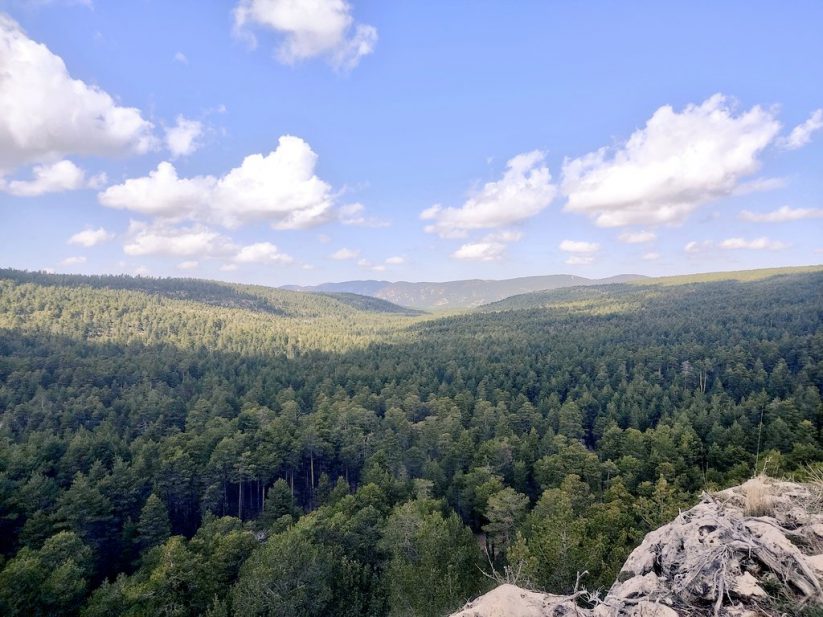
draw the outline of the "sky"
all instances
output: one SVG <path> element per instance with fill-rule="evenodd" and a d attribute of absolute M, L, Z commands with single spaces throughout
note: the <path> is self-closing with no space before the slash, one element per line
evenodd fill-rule
<path fill-rule="evenodd" d="M 0 0 L 0 267 L 61 272 L 182 276 L 274 285 L 365 279 L 429 281 L 568 273 L 595 278 L 625 273 L 660 275 L 823 263 L 823 2 L 803 2 L 422 2 L 418 0 L 163 0 Z"/>

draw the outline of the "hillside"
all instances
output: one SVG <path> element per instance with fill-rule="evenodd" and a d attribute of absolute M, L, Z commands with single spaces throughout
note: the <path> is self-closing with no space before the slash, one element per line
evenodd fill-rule
<path fill-rule="evenodd" d="M 681 298 L 685 299 L 697 289 L 728 288 L 758 282 L 768 285 L 765 281 L 777 277 L 785 277 L 802 282 L 809 276 L 819 278 L 823 266 L 778 268 L 733 272 L 725 272 L 642 279 L 607 286 L 597 285 L 546 290 L 516 295 L 477 308 L 482 312 L 537 309 L 554 309 L 602 312 L 636 309 L 647 300 L 654 297 Z"/>
<path fill-rule="evenodd" d="M 288 286 L 283 289 L 313 292 L 348 292 L 377 297 L 399 305 L 428 310 L 462 309 L 475 307 L 515 295 L 540 290 L 547 290 L 575 286 L 612 284 L 645 279 L 638 275 L 621 275 L 599 280 L 571 275 L 549 275 L 497 280 L 484 280 L 478 279 L 441 282 L 395 282 L 368 280 L 331 283 L 308 287 Z"/>
<path fill-rule="evenodd" d="M 142 277 L 61 275 L 0 269 L 0 327 L 34 334 L 48 332 L 85 341 L 175 345 L 252 352 L 276 352 L 317 349 L 342 349 L 386 339 L 420 313 L 382 300 L 351 294 L 309 294 L 259 286 L 233 284 L 193 279 L 158 279 Z"/>
<path fill-rule="evenodd" d="M 99 617 L 169 614 L 181 616 L 348 615 L 429 617 L 448 614 L 491 588 L 483 572 L 518 567 L 533 587 L 570 595 L 582 570 L 587 588 L 605 595 L 646 535 L 698 502 L 702 494 L 739 484 L 766 465 L 770 474 L 798 474 L 823 462 L 823 272 L 671 286 L 605 285 L 556 291 L 572 298 L 563 306 L 513 311 L 465 312 L 449 317 L 373 312 L 372 300 L 186 280 L 56 276 L 4 271 L 0 288 L 0 614 Z"/>

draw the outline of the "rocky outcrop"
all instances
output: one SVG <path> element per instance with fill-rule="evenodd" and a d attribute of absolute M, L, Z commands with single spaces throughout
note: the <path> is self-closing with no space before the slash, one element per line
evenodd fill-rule
<path fill-rule="evenodd" d="M 823 607 L 823 502 L 823 490 L 820 486 L 804 485 L 757 477 L 740 486 L 704 497 L 697 506 L 681 514 L 672 522 L 647 535 L 642 544 L 632 552 L 605 598 L 592 609 L 578 607 L 573 598 L 528 592 L 512 585 L 503 585 L 468 605 L 456 615 L 463 617 L 557 617 L 575 615 L 582 617 L 675 617 L 679 615 L 729 617 L 749 617 L 785 614 L 788 608 Z"/>
<path fill-rule="evenodd" d="M 469 603 L 460 612 L 456 613 L 451 617 L 543 617 L 547 615 L 556 616 L 589 615 L 589 611 L 579 609 L 572 598 L 529 591 L 512 584 L 503 584 L 486 594 Z"/>

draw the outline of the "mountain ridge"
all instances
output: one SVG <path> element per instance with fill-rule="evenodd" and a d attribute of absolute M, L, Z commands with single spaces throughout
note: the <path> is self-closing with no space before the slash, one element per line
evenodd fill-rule
<path fill-rule="evenodd" d="M 599 279 L 592 279 L 576 275 L 556 274 L 505 279 L 468 279 L 439 282 L 390 281 L 369 279 L 328 283 L 312 286 L 287 285 L 279 288 L 284 290 L 314 293 L 352 293 L 374 297 L 399 305 L 424 310 L 440 310 L 473 308 L 519 294 L 577 286 L 604 285 L 643 280 L 649 277 L 633 274 L 625 274 Z"/>

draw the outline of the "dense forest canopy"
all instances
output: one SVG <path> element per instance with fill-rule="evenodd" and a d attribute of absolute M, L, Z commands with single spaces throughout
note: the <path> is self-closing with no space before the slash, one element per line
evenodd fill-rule
<path fill-rule="evenodd" d="M 761 469 L 773 474 L 797 473 L 823 460 L 823 273 L 818 270 L 703 282 L 698 279 L 573 288 L 520 296 L 448 318 L 422 314 L 360 296 L 310 294 L 194 280 L 64 276 L 4 270 L 0 272 L 0 615 L 442 615 L 492 585 L 486 574 L 515 565 L 528 585 L 557 592 L 572 589 L 581 571 L 590 590 L 610 584 L 627 554 L 646 532 L 667 521 L 703 491 L 739 482 Z"/>

